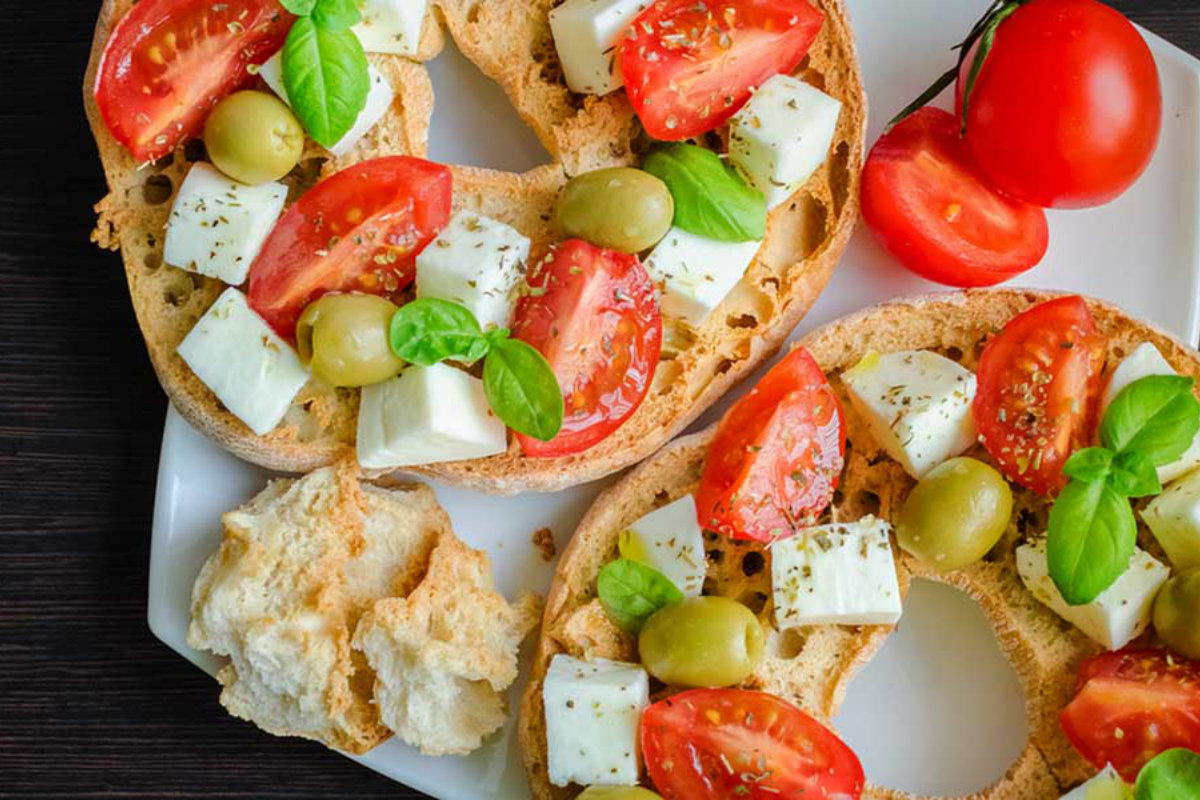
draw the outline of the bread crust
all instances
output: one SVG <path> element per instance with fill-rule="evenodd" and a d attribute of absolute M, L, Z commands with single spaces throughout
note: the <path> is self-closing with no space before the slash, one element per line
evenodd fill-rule
<path fill-rule="evenodd" d="M 842 0 L 813 0 L 828 17 L 824 29 L 797 74 L 843 101 L 843 113 L 829 158 L 803 189 L 771 215 L 767 240 L 737 289 L 697 332 L 668 324 L 665 355 L 646 401 L 614 435 L 582 454 L 554 459 L 524 459 L 513 441 L 507 453 L 486 459 L 434 464 L 407 471 L 494 494 L 556 490 L 600 478 L 643 459 L 679 432 L 764 359 L 776 352 L 825 286 L 850 237 L 858 215 L 858 180 L 864 154 L 866 107 L 852 33 Z M 112 26 L 128 9 L 131 0 L 103 1 L 84 84 L 84 103 L 111 192 L 95 206 L 100 218 L 92 238 L 102 247 L 121 250 L 133 305 L 154 368 L 171 402 L 192 425 L 240 458 L 279 472 L 305 472 L 334 462 L 354 447 L 358 394 L 308 382 L 278 429 L 260 438 L 224 408 L 178 356 L 175 348 L 224 287 L 220 282 L 162 264 L 161 243 L 173 188 L 179 185 L 190 163 L 183 146 L 168 161 L 140 168 L 106 130 L 92 95 L 97 65 Z M 549 221 L 557 193 L 570 174 L 636 161 L 640 130 L 622 91 L 604 98 L 573 96 L 562 83 L 546 17 L 554 0 L 436 0 L 422 39 L 421 60 L 440 51 L 443 24 L 466 56 L 500 85 L 555 159 L 553 163 L 520 175 L 468 167 L 454 167 L 455 208 L 473 208 L 515 226 L 533 240 L 536 259 L 558 235 Z M 326 154 L 312 144 L 304 156 L 314 178 L 384 153 L 424 156 L 434 93 L 423 65 L 394 56 L 372 55 L 370 61 L 388 77 L 396 96 L 394 108 L 355 150 L 339 159 L 315 162 Z M 297 190 L 306 180 L 293 174 L 289 180 Z"/>
<path fill-rule="evenodd" d="M 1021 584 L 1012 553 L 1026 534 L 1045 531 L 1046 502 L 1014 486 L 1014 518 L 1001 541 L 985 561 L 943 576 L 896 548 L 898 573 L 903 593 L 914 576 L 945 583 L 964 591 L 980 604 L 1025 692 L 1029 742 L 1009 770 L 993 785 L 969 797 L 975 800 L 1025 800 L 1056 797 L 1094 772 L 1070 746 L 1057 725 L 1058 712 L 1073 695 L 1077 666 L 1101 648 L 1037 601 Z M 618 532 L 649 511 L 694 490 L 715 426 L 672 443 L 599 496 L 578 527 L 559 564 L 548 598 L 530 679 L 522 702 L 518 733 L 533 798 L 563 800 L 578 795 L 578 787 L 564 789 L 549 785 L 541 689 L 550 659 L 559 652 L 582 657 L 634 658 L 633 640 L 617 638 L 595 602 L 595 576 L 602 565 L 617 556 Z M 947 293 L 900 299 L 860 311 L 811 333 L 799 343 L 813 353 L 845 400 L 839 374 L 872 350 L 934 349 L 973 368 L 984 341 L 1015 315 L 1057 294 L 1034 290 L 1000 289 Z M 828 725 L 837 712 L 850 681 L 882 644 L 891 628 L 822 626 L 769 636 L 768 654 L 747 685 L 787 697 Z M 847 466 L 831 516 L 849 521 L 870 512 L 890 520 L 914 483 L 897 464 L 886 459 L 852 406 L 845 402 L 848 430 Z M 705 534 L 710 556 L 706 589 L 754 604 L 754 593 L 766 591 L 760 619 L 770 620 L 769 554 L 756 544 L 732 542 Z M 1200 379 L 1200 354 L 1174 337 L 1100 300 L 1087 300 L 1099 329 L 1109 337 L 1108 364 L 1110 368 L 1141 342 L 1152 342 L 1180 374 Z M 869 784 L 863 796 L 874 800 L 912 798 L 909 794 Z M 744 576 L 744 554 L 761 552 L 767 557 L 756 576 Z M 1158 556 L 1163 554 L 1152 537 L 1142 528 L 1138 544 Z"/>

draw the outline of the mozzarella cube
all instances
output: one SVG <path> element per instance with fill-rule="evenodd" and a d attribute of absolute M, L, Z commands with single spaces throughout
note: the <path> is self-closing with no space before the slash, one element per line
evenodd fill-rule
<path fill-rule="evenodd" d="M 1060 798 L 1060 800 L 1126 800 L 1132 796 L 1126 785 L 1112 765 L 1106 765 L 1104 769 L 1092 778 Z"/>
<path fill-rule="evenodd" d="M 780 629 L 801 626 L 829 624 L 846 625 L 891 625 L 898 621 L 902 612 L 902 603 L 890 537 L 890 526 L 883 520 L 868 515 L 855 523 L 814 526 L 802 530 L 792 537 L 771 544 L 772 578 L 776 625 Z"/>
<path fill-rule="evenodd" d="M 639 776 L 639 730 L 642 711 L 649 704 L 649 680 L 646 671 L 639 665 L 599 659 L 587 662 L 560 653 L 552 658 L 543 686 L 550 783 L 556 786 L 579 784 L 629 785 L 637 783 Z"/>
<path fill-rule="evenodd" d="M 1200 471 L 1195 471 L 1170 485 L 1147 505 L 1141 513 L 1143 519 L 1162 547 L 1172 566 L 1179 572 L 1200 567 Z"/>
<path fill-rule="evenodd" d="M 361 394 L 357 434 L 357 452 L 359 463 L 365 468 L 384 469 L 484 457 L 504 452 L 507 448 L 507 427 L 491 412 L 480 380 L 461 370 L 440 363 L 430 367 L 411 365 L 398 377 L 383 383 L 364 387 Z"/>
<path fill-rule="evenodd" d="M 364 108 L 359 114 L 353 127 L 329 149 L 332 154 L 339 157 L 348 153 L 367 132 L 382 119 L 390 108 L 395 96 L 390 85 L 374 65 L 369 65 L 370 88 Z M 287 95 L 282 76 L 282 57 L 281 50 L 261 65 L 259 74 L 272 90 L 286 103 L 290 106 L 291 102 Z"/>
<path fill-rule="evenodd" d="M 701 594 L 706 573 L 706 555 L 694 497 L 687 495 L 640 518 L 621 533 L 620 548 L 622 556 L 649 565 L 672 581 L 685 595 L 693 597 Z"/>
<path fill-rule="evenodd" d="M 1158 375 L 1178 375 L 1153 344 L 1146 342 L 1134 349 L 1111 373 L 1101 398 L 1101 410 L 1102 414 L 1121 391 L 1131 384 L 1143 378 Z M 1157 471 L 1160 482 L 1165 484 L 1191 471 L 1200 465 L 1200 432 L 1198 432 L 1188 449 L 1178 460 L 1170 464 L 1159 467 Z"/>
<path fill-rule="evenodd" d="M 507 326 L 512 309 L 515 291 L 525 271 L 530 252 L 530 240 L 512 227 L 472 212 L 460 211 L 450 220 L 445 229 L 421 252 L 416 261 L 416 293 L 418 297 L 431 297 L 455 302 L 469 309 L 484 329 Z"/>
<path fill-rule="evenodd" d="M 227 409 L 241 420 L 257 435 L 265 435 L 280 423 L 296 395 L 309 379 L 309 375 L 292 348 L 250 307 L 244 294 L 235 288 L 228 288 L 200 319 L 178 347 L 178 353 L 191 369 L 214 393 Z"/>
<path fill-rule="evenodd" d="M 1167 567 L 1139 548 L 1135 548 L 1128 569 L 1091 604 L 1071 606 L 1064 600 L 1049 574 L 1045 539 L 1017 548 L 1016 558 L 1019 575 L 1030 592 L 1040 601 L 1091 638 L 1111 650 L 1120 649 L 1141 634 L 1149 623 L 1155 597 L 1170 573 Z"/>
<path fill-rule="evenodd" d="M 415 58 L 419 50 L 421 34 L 428 6 L 428 0 L 356 0 L 362 16 L 361 22 L 353 28 L 365 51 L 371 53 L 385 53 Z"/>
<path fill-rule="evenodd" d="M 219 279 L 232 286 L 244 283 L 251 265 L 283 210 L 288 190 L 283 184 L 272 182 L 250 186 L 227 177 L 209 163 L 198 162 L 192 166 L 178 191 L 167 222 L 163 259 L 169 265 Z"/>
<path fill-rule="evenodd" d="M 767 80 L 730 121 L 729 159 L 744 175 L 752 186 L 763 194 L 769 210 L 788 200 L 825 161 L 835 134 L 842 103 L 793 76 L 778 74 Z"/>
<path fill-rule="evenodd" d="M 902 351 L 883 355 L 870 353 L 857 365 L 843 373 L 842 380 L 856 409 L 867 421 L 879 445 L 912 476 L 919 479 L 935 466 L 966 451 L 977 438 L 971 408 L 976 389 L 976 375 L 951 360 L 931 351 Z"/>
<path fill-rule="evenodd" d="M 566 83 L 572 91 L 585 94 L 605 95 L 624 85 L 617 52 L 620 39 L 639 13 L 650 5 L 651 0 L 568 0 L 550 11 L 549 22 Z"/>
<path fill-rule="evenodd" d="M 673 227 L 645 260 L 645 269 L 662 290 L 662 312 L 682 319 L 694 326 L 699 327 L 734 288 L 756 256 L 761 242 L 728 243 L 707 238 Z"/>

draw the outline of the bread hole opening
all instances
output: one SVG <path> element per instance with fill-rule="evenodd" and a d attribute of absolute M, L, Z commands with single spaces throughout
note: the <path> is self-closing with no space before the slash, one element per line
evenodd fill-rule
<path fill-rule="evenodd" d="M 154 168 L 162 170 L 168 168 L 174 164 L 174 160 L 175 158 L 174 153 L 169 153 L 153 162 Z"/>
<path fill-rule="evenodd" d="M 842 142 L 835 150 L 830 162 L 830 182 L 832 193 L 834 218 L 839 216 L 846 203 L 852 182 L 849 164 L 850 150 L 848 143 Z"/>
<path fill-rule="evenodd" d="M 807 637 L 801 628 L 788 628 L 778 633 L 775 639 L 774 648 L 776 657 L 789 660 L 798 657 L 803 650 Z"/>
<path fill-rule="evenodd" d="M 881 507 L 881 499 L 878 494 L 867 490 L 861 490 L 855 494 L 854 501 L 854 511 L 859 516 L 865 516 L 870 515 L 875 516 L 879 515 Z"/>
<path fill-rule="evenodd" d="M 206 146 L 203 139 L 195 138 L 185 142 L 183 153 L 185 161 L 191 162 L 206 161 L 208 157 Z"/>
<path fill-rule="evenodd" d="M 717 365 L 715 369 L 715 374 L 722 375 L 730 371 L 732 368 L 735 362 L 729 359 L 722 359 Z"/>
<path fill-rule="evenodd" d="M 177 285 L 173 285 L 164 290 L 164 301 L 171 306 L 177 308 L 181 307 L 186 304 L 191 294 L 191 288 Z"/>
<path fill-rule="evenodd" d="M 146 270 L 152 272 L 157 270 L 162 266 L 163 260 L 161 254 L 156 251 L 151 251 L 146 254 L 143 259 L 143 263 Z"/>
<path fill-rule="evenodd" d="M 143 201 L 149 205 L 160 205 L 169 201 L 173 193 L 173 184 L 169 176 L 162 174 L 156 174 L 148 177 L 142 185 Z"/>
<path fill-rule="evenodd" d="M 750 551 L 745 554 L 742 559 L 741 565 L 742 573 L 748 577 L 752 577 L 762 572 L 765 566 L 765 558 L 761 552 L 755 551 Z"/>
<path fill-rule="evenodd" d="M 736 329 L 755 329 L 758 325 L 758 319 L 752 314 L 745 313 L 738 315 L 731 315 L 727 316 L 726 323 L 728 327 Z"/>
<path fill-rule="evenodd" d="M 480 18 L 480 4 L 473 4 L 467 14 L 467 19 L 468 23 L 473 25 L 478 23 Z"/>
<path fill-rule="evenodd" d="M 951 346 L 946 348 L 945 352 L 945 356 L 951 360 L 961 363 L 964 356 L 964 353 L 962 349 L 956 346 Z"/>
<path fill-rule="evenodd" d="M 760 615 L 763 611 L 766 605 L 767 599 L 767 595 L 760 591 L 751 591 L 745 593 L 738 598 L 738 601 L 747 607 L 756 615 Z"/>

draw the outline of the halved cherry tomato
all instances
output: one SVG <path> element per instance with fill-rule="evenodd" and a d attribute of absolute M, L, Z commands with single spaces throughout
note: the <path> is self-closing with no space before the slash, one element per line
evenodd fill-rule
<path fill-rule="evenodd" d="M 248 295 L 251 306 L 285 339 L 294 341 L 296 323 L 305 307 L 320 296 L 333 291 L 355 291 L 394 297 L 415 277 L 415 257 L 447 223 L 451 207 L 452 179 L 450 170 L 443 165 L 407 156 L 391 156 L 366 161 L 348 168 L 319 183 L 283 213 L 250 269 Z"/>
<path fill-rule="evenodd" d="M 1060 712 L 1060 723 L 1071 744 L 1098 769 L 1110 762 L 1131 783 L 1145 764 L 1162 751 L 1180 747 L 1200 752 L 1200 663 L 1176 657 L 1164 650 L 1129 650 L 1100 655 L 1083 662 L 1077 683 L 1078 695 Z"/>
<path fill-rule="evenodd" d="M 1054 494 L 1066 483 L 1061 468 L 1073 452 L 1086 444 L 1095 414 L 1107 341 L 1099 332 L 1083 299 L 1075 295 L 1042 303 L 1013 318 L 1002 331 L 988 342 L 978 362 L 978 385 L 973 407 L 974 419 L 984 447 L 1011 480 L 1041 494 Z"/>
<path fill-rule="evenodd" d="M 282 46 L 293 18 L 274 0 L 140 0 L 115 26 L 100 60 L 94 92 L 99 112 L 115 138 L 143 163 L 169 154 L 183 138 L 197 134 L 211 108 L 222 98 L 253 79 L 248 67 L 261 64 Z"/>
<path fill-rule="evenodd" d="M 797 347 L 762 378 L 758 385 L 736 403 L 723 418 L 708 451 L 697 496 L 699 523 L 706 528 L 736 539 L 773 541 L 791 536 L 802 527 L 812 524 L 830 503 L 844 463 L 845 427 L 843 408 L 818 364 L 806 350 Z"/>
<path fill-rule="evenodd" d="M 782 798 L 857 800 L 864 789 L 864 773 L 856 754 L 832 732 L 792 704 L 767 693 L 736 689 L 698 689 L 677 694 L 650 706 L 644 711 L 641 727 L 642 746 L 651 780 L 665 800 L 778 800 Z"/>
<path fill-rule="evenodd" d="M 863 217 L 885 248 L 916 274 L 940 283 L 962 287 L 995 285 L 1031 268 L 1043 259 L 1050 239 L 1045 213 L 1041 208 L 1005 197 L 992 188 L 972 162 L 959 133 L 957 120 L 947 111 L 929 107 L 920 109 L 877 140 L 864 167 L 861 192 Z"/>
<path fill-rule="evenodd" d="M 576 238 L 557 245 L 531 272 L 527 280 L 532 291 L 518 302 L 514 315 L 514 336 L 534 346 L 549 360 L 563 392 L 565 411 L 561 432 L 548 443 L 518 434 L 524 454 L 531 457 L 557 457 L 584 451 L 610 435 L 634 413 L 647 394 L 660 356 L 662 332 L 661 313 L 653 284 L 636 256 L 600 248 Z"/>
<path fill-rule="evenodd" d="M 745 104 L 754 89 L 774 75 L 794 71 L 821 30 L 825 17 L 806 0 L 657 0 L 638 16 L 621 41 L 620 62 L 629 99 L 645 130 L 655 139 L 673 141 L 695 137 L 722 125 Z"/>

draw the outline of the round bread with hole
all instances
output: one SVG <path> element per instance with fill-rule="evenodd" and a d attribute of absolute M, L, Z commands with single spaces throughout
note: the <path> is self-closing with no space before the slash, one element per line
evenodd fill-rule
<path fill-rule="evenodd" d="M 851 29 L 842 0 L 813 0 L 825 16 L 824 27 L 796 74 L 841 101 L 843 110 L 828 158 L 804 187 L 770 215 L 767 238 L 738 286 L 698 330 L 666 320 L 663 352 L 647 399 L 623 426 L 595 447 L 571 456 L 537 459 L 524 458 L 512 436 L 508 452 L 484 459 L 434 464 L 407 470 L 491 493 L 554 490 L 589 481 L 636 463 L 662 446 L 765 358 L 776 352 L 825 286 L 850 236 L 857 217 L 858 177 L 863 159 L 866 106 Z M 573 94 L 563 81 L 547 18 L 554 0 L 432 0 L 417 60 L 375 53 L 368 58 L 390 83 L 396 97 L 384 118 L 349 152 L 336 158 L 310 141 L 299 166 L 286 178 L 292 200 L 318 180 L 354 163 L 385 155 L 425 155 L 434 96 L 424 62 L 439 53 L 446 30 L 466 57 L 505 90 L 512 104 L 549 152 L 553 162 L 519 175 L 472 167 L 453 167 L 454 210 L 470 209 L 511 225 L 532 240 L 535 262 L 560 235 L 552 221 L 557 194 L 569 177 L 598 168 L 636 163 L 647 141 L 623 91 L 602 97 Z M 259 437 L 227 410 L 181 359 L 175 349 L 224 288 L 221 282 L 163 264 L 164 230 L 174 193 L 192 163 L 206 159 L 201 141 L 187 142 L 166 158 L 143 167 L 113 139 L 100 117 L 91 91 L 101 53 L 115 23 L 132 5 L 131 0 L 103 1 L 84 87 L 85 105 L 111 191 L 95 206 L 100 218 L 92 239 L 102 247 L 121 251 L 133 306 L 154 368 L 172 403 L 192 424 L 239 457 L 271 469 L 300 473 L 331 463 L 355 445 L 358 390 L 330 388 L 312 380 L 295 398 L 281 425 Z M 470 102 L 470 98 L 442 97 L 439 102 Z"/>
<path fill-rule="evenodd" d="M 1023 585 L 1015 566 L 1015 548 L 1028 537 L 1045 532 L 1049 505 L 1045 497 L 1013 485 L 1014 507 L 1007 531 L 983 560 L 944 575 L 893 546 L 902 595 L 915 577 L 940 582 L 960 589 L 979 603 L 1024 691 L 1028 741 L 1018 758 L 995 783 L 970 796 L 978 800 L 1025 800 L 1057 797 L 1094 775 L 1095 769 L 1074 751 L 1058 725 L 1058 713 L 1074 696 L 1079 663 L 1103 649 L 1036 599 Z M 551 659 L 559 653 L 590 661 L 596 657 L 638 662 L 635 639 L 609 620 L 597 597 L 597 576 L 601 567 L 618 557 L 619 534 L 642 516 L 696 490 L 715 426 L 673 442 L 597 498 L 562 555 L 547 602 L 532 672 L 521 707 L 519 735 L 533 796 L 539 800 L 563 800 L 577 796 L 583 787 L 557 787 L 550 784 L 542 688 Z M 869 515 L 893 521 L 915 482 L 899 464 L 886 455 L 848 398 L 840 375 L 872 351 L 933 350 L 973 370 L 986 341 L 1016 315 L 1056 295 L 1045 292 L 1001 289 L 937 294 L 885 303 L 815 330 L 800 342 L 819 363 L 844 404 L 847 438 L 845 466 L 829 514 L 832 522 L 852 522 Z M 705 531 L 707 558 L 704 593 L 733 598 L 751 607 L 768 633 L 765 654 L 743 688 L 761 690 L 791 701 L 830 728 L 854 676 L 873 657 L 891 631 L 891 626 L 815 626 L 777 630 L 773 625 L 770 551 L 764 544 L 733 540 Z M 1200 354 L 1170 335 L 1101 301 L 1087 300 L 1098 328 L 1108 339 L 1107 367 L 1111 369 L 1139 344 L 1152 343 L 1181 375 L 1200 379 Z M 913 796 L 868 783 L 863 798 L 897 800 Z M 1139 546 L 1163 561 L 1163 551 L 1144 526 L 1139 531 Z M 978 443 L 966 455 L 988 458 Z M 674 693 L 661 685 L 652 702 Z"/>

